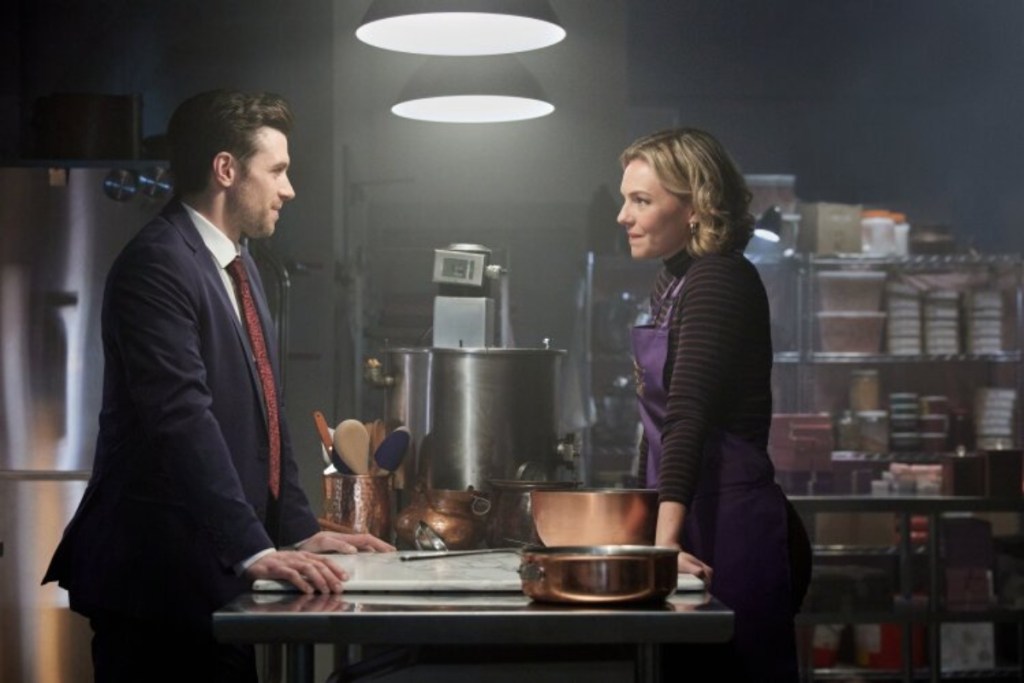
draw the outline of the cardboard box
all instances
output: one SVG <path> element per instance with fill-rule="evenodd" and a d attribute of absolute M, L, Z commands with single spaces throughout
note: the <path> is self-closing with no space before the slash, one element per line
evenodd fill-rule
<path fill-rule="evenodd" d="M 986 493 L 989 497 L 998 498 L 1020 498 L 1022 494 L 1022 479 L 1024 479 L 1024 455 L 1021 450 L 992 450 L 984 452 Z"/>
<path fill-rule="evenodd" d="M 861 219 L 862 205 L 854 205 L 819 202 L 816 203 L 800 203 L 799 210 L 801 217 L 799 233 L 797 242 L 799 251 L 821 254 L 851 253 L 862 254 Z"/>
<path fill-rule="evenodd" d="M 834 445 L 833 429 L 830 414 L 773 414 L 768 449 L 776 470 L 782 472 L 793 472 L 800 471 L 815 472 L 831 470 L 831 455 Z"/>
<path fill-rule="evenodd" d="M 942 469 L 942 494 L 953 496 L 986 496 L 986 489 L 985 472 L 986 462 L 983 456 L 973 454 L 961 456 L 948 454 L 944 454 L 941 459 Z"/>
<path fill-rule="evenodd" d="M 995 665 L 995 648 L 994 625 L 990 623 L 942 623 L 940 627 L 941 673 L 950 673 L 960 671 L 972 671 L 992 669 Z"/>

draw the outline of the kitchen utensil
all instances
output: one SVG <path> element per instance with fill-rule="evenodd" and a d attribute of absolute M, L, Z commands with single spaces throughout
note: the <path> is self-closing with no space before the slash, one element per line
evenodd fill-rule
<path fill-rule="evenodd" d="M 417 524 L 415 532 L 415 543 L 418 549 L 423 550 L 432 550 L 446 552 L 448 551 L 447 545 L 428 524 L 421 520 Z"/>
<path fill-rule="evenodd" d="M 426 350 L 391 349 L 383 366 L 394 370 L 396 384 L 388 389 L 387 414 L 401 417 L 415 438 L 404 470 L 415 464 L 418 482 L 421 477 L 431 488 L 457 490 L 473 485 L 480 486 L 489 478 L 511 478 L 513 468 L 526 457 L 541 461 L 546 471 L 554 473 L 566 457 L 554 447 L 561 429 L 558 418 L 561 366 L 567 351 L 552 349 L 498 348 L 433 348 Z M 432 453 L 425 455 L 424 438 L 431 433 Z M 412 362 L 411 355 L 425 356 Z"/>
<path fill-rule="evenodd" d="M 489 480 L 491 508 L 487 518 L 486 545 L 495 548 L 507 544 L 511 538 L 519 545 L 541 545 L 533 519 L 530 494 L 534 490 L 565 490 L 578 488 L 579 482 L 522 481 L 518 480 Z"/>
<path fill-rule="evenodd" d="M 652 489 L 599 488 L 570 490 L 535 490 L 530 492 L 532 515 L 539 539 L 546 546 L 613 545 L 631 545 L 654 546 L 657 515 L 657 491 Z"/>
<path fill-rule="evenodd" d="M 335 430 L 333 442 L 334 452 L 339 456 L 342 463 L 354 474 L 367 474 L 369 467 L 368 455 L 369 451 L 369 435 L 361 421 L 354 419 L 346 419 L 341 422 Z"/>
<path fill-rule="evenodd" d="M 408 450 L 411 439 L 411 435 L 408 429 L 404 427 L 399 427 L 386 436 L 374 451 L 374 461 L 381 470 L 387 472 L 393 472 L 398 469 Z"/>
<path fill-rule="evenodd" d="M 454 550 L 474 549 L 480 547 L 484 538 L 486 517 L 490 507 L 490 500 L 470 487 L 466 490 L 427 489 L 420 482 L 414 489 L 410 503 L 398 513 L 395 524 L 397 546 L 402 549 L 418 548 L 424 549 L 417 540 L 420 523 L 424 524 L 445 543 L 447 548 Z"/>
<path fill-rule="evenodd" d="M 400 555 L 400 561 L 414 561 L 438 559 L 469 555 L 500 553 L 518 553 L 521 549 L 513 547 L 507 548 L 491 548 L 456 551 L 441 551 L 434 553 L 415 555 Z"/>
<path fill-rule="evenodd" d="M 517 480 L 532 481 L 543 481 L 546 477 L 546 473 L 542 465 L 533 461 L 525 461 L 518 466 L 516 470 L 515 476 Z"/>
<path fill-rule="evenodd" d="M 393 533 L 390 476 L 382 474 L 338 474 L 324 477 L 324 510 L 322 519 L 349 530 L 350 533 L 370 533 L 390 543 Z"/>
<path fill-rule="evenodd" d="M 523 550 L 519 571 L 524 594 L 539 602 L 612 603 L 662 600 L 674 593 L 678 586 L 677 549 L 668 547 L 625 545 L 598 545 L 600 546 L 531 547 Z"/>
<path fill-rule="evenodd" d="M 375 453 L 389 432 L 389 431 L 383 419 L 376 419 L 365 424 L 366 428 L 370 436 L 370 454 Z"/>
<path fill-rule="evenodd" d="M 373 457 L 383 438 L 387 434 L 387 430 L 377 430 L 378 423 L 382 424 L 381 420 L 377 419 L 364 422 L 364 426 L 369 436 L 368 455 L 368 469 L 369 473 L 377 473 L 381 470 Z"/>
<path fill-rule="evenodd" d="M 334 449 L 333 444 L 333 437 L 325 417 L 319 410 L 314 410 L 313 415 L 316 428 L 322 442 L 324 450 L 323 453 L 325 464 L 329 466 L 334 464 L 332 460 L 331 455 Z"/>

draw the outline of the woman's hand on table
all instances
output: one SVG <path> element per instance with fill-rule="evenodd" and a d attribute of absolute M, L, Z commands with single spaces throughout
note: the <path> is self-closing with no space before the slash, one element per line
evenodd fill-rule
<path fill-rule="evenodd" d="M 710 587 L 712 576 L 712 568 L 694 556 L 684 551 L 680 550 L 677 559 L 678 572 L 693 575 L 704 583 L 705 588 Z"/>

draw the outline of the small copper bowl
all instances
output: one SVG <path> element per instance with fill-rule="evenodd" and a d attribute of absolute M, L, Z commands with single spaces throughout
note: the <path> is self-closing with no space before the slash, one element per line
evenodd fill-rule
<path fill-rule="evenodd" d="M 658 493 L 655 489 L 600 489 L 550 490 L 531 490 L 531 510 L 538 537 L 544 546 L 654 545 L 657 516 Z"/>

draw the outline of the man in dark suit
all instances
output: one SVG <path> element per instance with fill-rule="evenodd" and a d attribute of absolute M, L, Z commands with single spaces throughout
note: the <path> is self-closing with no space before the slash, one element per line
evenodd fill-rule
<path fill-rule="evenodd" d="M 243 242 L 272 235 L 282 206 L 296 195 L 288 178 L 288 136 L 293 120 L 288 104 L 277 95 L 220 90 L 199 94 L 179 105 L 168 128 L 176 196 L 122 251 L 108 274 L 103 305 L 104 391 L 94 468 L 87 490 L 55 553 L 43 582 L 56 581 L 69 591 L 71 608 L 89 618 L 94 631 L 93 656 L 96 681 L 256 681 L 253 648 L 218 644 L 211 635 L 211 613 L 259 579 L 285 580 L 305 592 L 340 593 L 347 574 L 319 552 L 393 551 L 394 547 L 370 535 L 322 532 L 300 484 L 276 383 L 274 334 L 258 273 Z M 248 275 L 249 293 L 233 278 Z"/>

